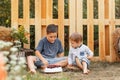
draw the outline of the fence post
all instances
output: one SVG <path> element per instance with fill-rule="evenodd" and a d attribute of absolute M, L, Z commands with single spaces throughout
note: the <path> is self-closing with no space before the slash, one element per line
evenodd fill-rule
<path fill-rule="evenodd" d="M 18 28 L 18 0 L 11 0 L 11 27 L 16 28 Z"/>

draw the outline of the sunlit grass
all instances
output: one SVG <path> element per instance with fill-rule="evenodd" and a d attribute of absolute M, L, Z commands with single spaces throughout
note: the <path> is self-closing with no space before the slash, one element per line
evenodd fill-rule
<path fill-rule="evenodd" d="M 25 75 L 23 77 L 24 80 L 70 80 L 70 78 L 65 76 L 64 73 L 58 73 L 52 74 L 48 74 L 37 72 L 37 74 L 32 74 L 28 73 Z"/>

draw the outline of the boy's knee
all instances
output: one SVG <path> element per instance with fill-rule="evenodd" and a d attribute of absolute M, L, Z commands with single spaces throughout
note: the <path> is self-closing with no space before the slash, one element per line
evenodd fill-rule
<path fill-rule="evenodd" d="M 88 64 L 84 61 L 82 61 L 82 64 Z"/>
<path fill-rule="evenodd" d="M 75 59 L 77 61 L 80 59 L 76 56 Z"/>
<path fill-rule="evenodd" d="M 27 56 L 28 61 L 29 60 L 33 60 L 33 56 Z"/>

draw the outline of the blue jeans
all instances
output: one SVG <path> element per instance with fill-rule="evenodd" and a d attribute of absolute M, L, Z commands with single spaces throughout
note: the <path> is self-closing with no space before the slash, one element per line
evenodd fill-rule
<path fill-rule="evenodd" d="M 55 58 L 48 58 L 50 59 L 46 58 L 45 58 L 48 62 L 48 64 L 55 64 L 56 63 L 67 59 L 67 57 L 58 57 L 60 58 L 57 57 Z M 34 66 L 40 67 L 44 65 L 41 60 L 37 57 L 37 59 L 34 64 L 36 65 Z"/>

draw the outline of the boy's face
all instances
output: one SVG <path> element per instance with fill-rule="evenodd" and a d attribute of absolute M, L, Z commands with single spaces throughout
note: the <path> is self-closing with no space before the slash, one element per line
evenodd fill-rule
<path fill-rule="evenodd" d="M 77 43 L 77 42 L 70 40 L 71 45 L 73 48 L 77 48 L 80 44 L 80 42 Z"/>
<path fill-rule="evenodd" d="M 50 34 L 46 34 L 48 35 L 46 36 L 48 41 L 51 43 L 54 43 L 57 37 L 57 33 L 48 33 Z"/>

